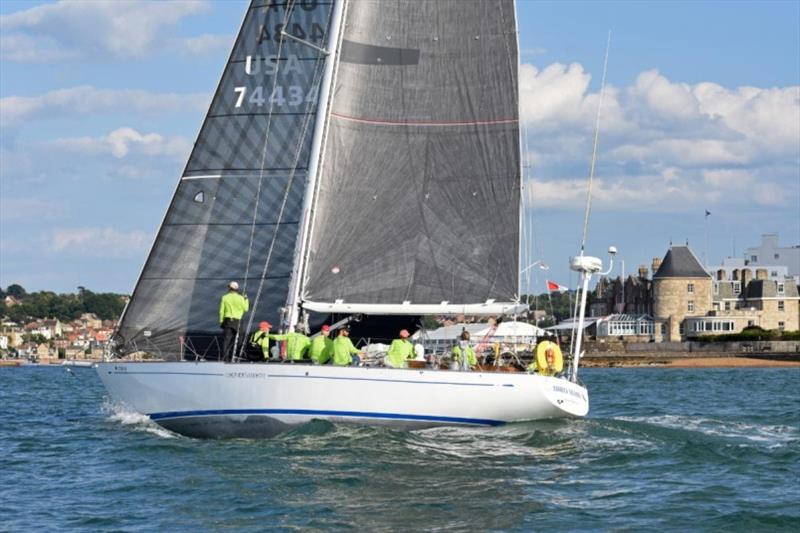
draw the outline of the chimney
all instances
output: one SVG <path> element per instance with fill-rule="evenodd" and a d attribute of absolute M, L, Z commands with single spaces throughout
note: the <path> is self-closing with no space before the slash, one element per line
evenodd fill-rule
<path fill-rule="evenodd" d="M 717 272 L 717 280 L 720 281 L 724 281 L 726 278 L 726 273 L 724 269 L 719 269 Z"/>
<path fill-rule="evenodd" d="M 756 279 L 759 280 L 767 280 L 768 278 L 768 273 L 767 269 L 760 268 L 756 270 Z"/>
<path fill-rule="evenodd" d="M 653 258 L 651 268 L 654 276 L 656 272 L 657 272 L 660 266 L 661 266 L 662 260 L 661 258 L 655 257 L 657 258 Z"/>
<path fill-rule="evenodd" d="M 733 277 L 732 278 L 733 281 L 740 281 L 740 270 L 738 269 L 734 269 L 732 272 Z"/>
<path fill-rule="evenodd" d="M 750 269 L 742 269 L 742 273 L 741 277 L 742 283 L 742 287 L 743 289 L 749 284 L 752 279 L 752 270 Z"/>
<path fill-rule="evenodd" d="M 639 278 L 643 279 L 647 279 L 648 275 L 648 271 L 646 266 L 644 265 L 639 265 L 638 270 L 638 274 Z"/>

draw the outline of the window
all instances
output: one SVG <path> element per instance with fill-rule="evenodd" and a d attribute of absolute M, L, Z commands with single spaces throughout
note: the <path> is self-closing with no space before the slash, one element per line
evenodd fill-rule
<path fill-rule="evenodd" d="M 694 284 L 692 283 L 688 283 L 687 288 L 687 292 L 690 293 L 694 293 Z"/>
<path fill-rule="evenodd" d="M 732 284 L 732 289 L 734 293 L 738 295 L 741 291 L 741 282 L 737 281 L 734 281 Z"/>
<path fill-rule="evenodd" d="M 777 286 L 777 293 L 782 295 L 783 294 L 785 293 L 785 284 L 783 283 L 778 283 Z"/>
<path fill-rule="evenodd" d="M 785 310 L 785 306 L 784 301 L 778 301 L 778 311 L 783 311 Z"/>
<path fill-rule="evenodd" d="M 193 201 L 196 203 L 204 203 L 204 191 L 200 191 L 195 194 Z"/>
<path fill-rule="evenodd" d="M 685 331 L 684 328 L 684 324 L 682 321 L 679 326 L 679 333 L 682 337 L 683 336 Z"/>
<path fill-rule="evenodd" d="M 755 324 L 754 320 L 748 320 L 748 327 L 752 326 L 756 325 Z"/>
<path fill-rule="evenodd" d="M 785 328 L 785 323 L 783 321 L 779 321 L 778 324 L 778 329 L 780 330 L 784 330 Z"/>
<path fill-rule="evenodd" d="M 713 302 L 713 308 L 715 311 L 719 311 L 720 309 L 720 303 L 718 302 Z"/>
<path fill-rule="evenodd" d="M 755 255 L 751 255 L 750 260 L 751 258 L 751 262 L 757 262 L 758 260 L 757 256 Z"/>
<path fill-rule="evenodd" d="M 693 312 L 695 309 L 694 302 L 692 301 L 688 301 L 687 304 L 687 311 L 689 312 Z"/>
<path fill-rule="evenodd" d="M 780 258 L 780 254 L 779 253 L 775 253 L 774 255 L 774 259 L 778 259 Z"/>
<path fill-rule="evenodd" d="M 773 278 L 778 276 L 778 275 L 777 271 L 773 271 L 775 270 L 771 271 L 771 277 L 773 277 Z"/>
<path fill-rule="evenodd" d="M 713 287 L 713 291 L 714 295 L 718 295 L 719 293 L 719 283 L 715 282 L 714 281 Z"/>

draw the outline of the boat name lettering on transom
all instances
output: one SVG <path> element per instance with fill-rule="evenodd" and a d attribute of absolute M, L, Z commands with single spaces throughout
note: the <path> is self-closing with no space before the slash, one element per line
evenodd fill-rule
<path fill-rule="evenodd" d="M 262 379 L 266 377 L 266 375 L 262 373 L 255 372 L 237 371 L 232 371 L 230 372 L 226 372 L 225 376 L 229 378 L 259 379 Z"/>
<path fill-rule="evenodd" d="M 117 372 L 126 372 L 128 371 L 127 366 L 123 365 L 114 365 L 114 371 Z"/>
<path fill-rule="evenodd" d="M 585 400 L 584 396 L 578 391 L 559 385 L 553 385 L 553 390 L 556 392 L 566 394 L 580 399 Z"/>

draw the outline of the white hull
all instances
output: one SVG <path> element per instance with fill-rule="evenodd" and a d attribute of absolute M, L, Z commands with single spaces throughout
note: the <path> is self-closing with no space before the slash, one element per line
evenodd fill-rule
<path fill-rule="evenodd" d="M 113 400 L 133 408 L 167 429 L 192 437 L 267 437 L 316 418 L 339 423 L 379 424 L 408 428 L 454 425 L 491 426 L 520 421 L 585 416 L 589 409 L 587 389 L 563 379 L 520 373 L 494 373 L 351 367 L 318 366 L 295 364 L 264 364 L 205 362 L 107 362 L 96 365 L 98 373 Z"/>

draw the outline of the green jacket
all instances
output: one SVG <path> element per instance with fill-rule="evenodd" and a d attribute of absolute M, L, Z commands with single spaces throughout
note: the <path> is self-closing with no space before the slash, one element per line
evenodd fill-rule
<path fill-rule="evenodd" d="M 270 339 L 278 341 L 286 341 L 286 356 L 288 360 L 300 360 L 304 359 L 307 350 L 311 342 L 309 338 L 303 334 L 296 332 L 290 332 L 285 334 L 273 334 L 269 335 Z"/>
<path fill-rule="evenodd" d="M 220 325 L 223 323 L 224 319 L 229 318 L 240 320 L 244 313 L 248 311 L 249 307 L 249 302 L 247 298 L 234 291 L 229 291 L 221 298 L 219 312 L 219 321 Z"/>
<path fill-rule="evenodd" d="M 352 355 L 358 354 L 359 350 L 354 346 L 350 338 L 340 335 L 332 342 L 333 350 L 333 364 L 337 366 L 347 366 L 352 364 Z"/>
<path fill-rule="evenodd" d="M 312 339 L 308 352 L 312 361 L 314 361 L 320 364 L 325 364 L 331 359 L 333 348 L 333 340 L 326 336 L 320 334 Z"/>
<path fill-rule="evenodd" d="M 269 341 L 270 335 L 263 331 L 259 330 L 254 333 L 252 338 L 252 342 L 260 347 L 262 351 L 264 358 L 267 359 L 270 357 L 269 348 Z"/>
<path fill-rule="evenodd" d="M 401 368 L 406 366 L 405 361 L 409 359 L 413 359 L 415 356 L 413 343 L 406 339 L 396 339 L 393 340 L 387 353 L 388 360 L 392 367 L 397 368 Z"/>
<path fill-rule="evenodd" d="M 467 346 L 467 360 L 470 366 L 473 366 L 477 365 L 477 359 L 473 349 L 471 346 Z M 456 345 L 451 352 L 453 359 L 460 362 L 461 360 L 462 352 L 460 346 Z"/>

